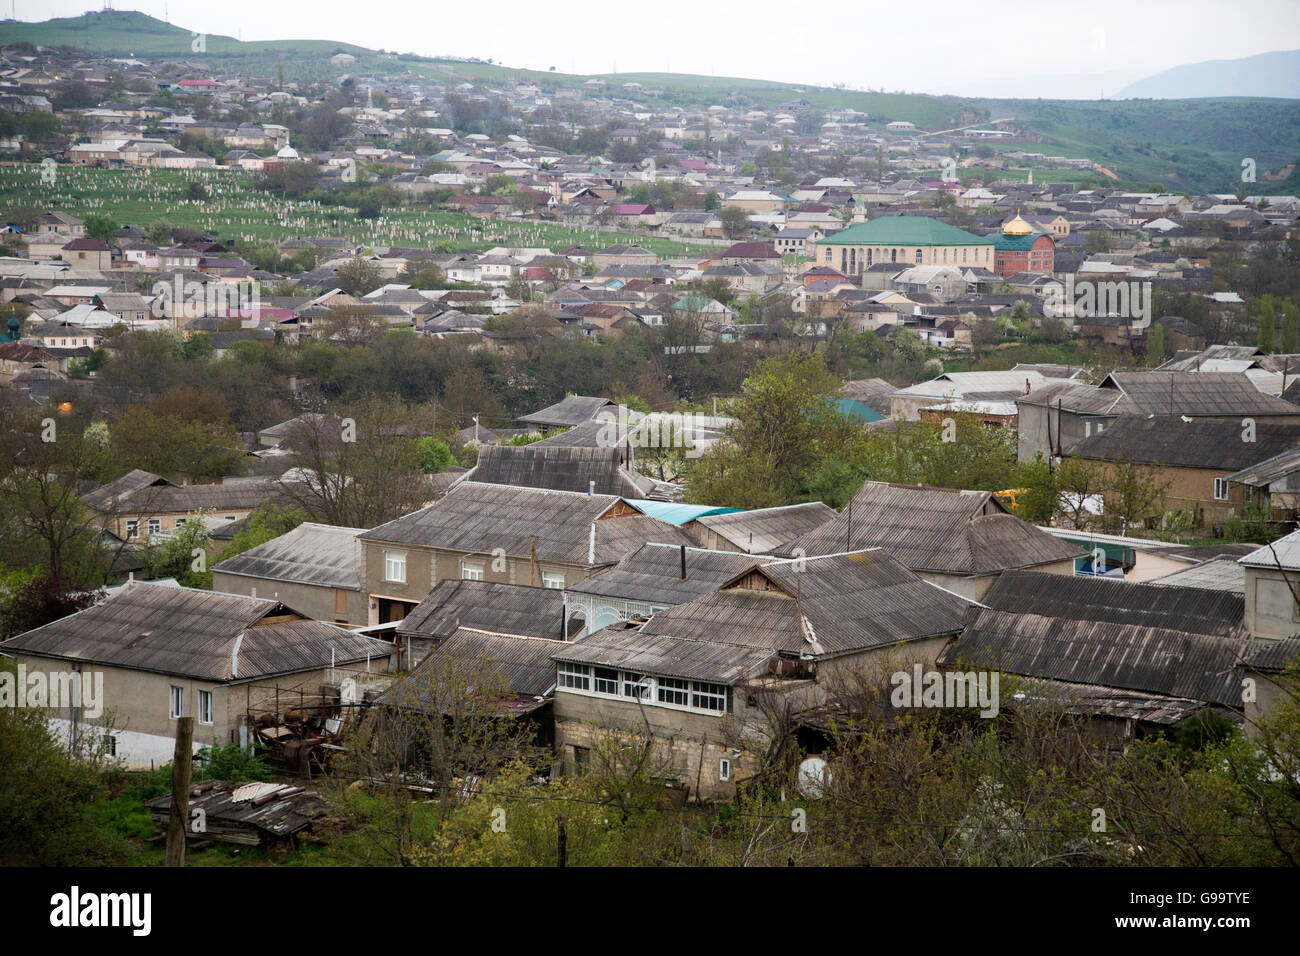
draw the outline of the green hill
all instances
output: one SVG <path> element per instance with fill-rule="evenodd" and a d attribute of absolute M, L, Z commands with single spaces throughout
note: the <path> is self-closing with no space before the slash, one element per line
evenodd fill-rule
<path fill-rule="evenodd" d="M 994 145 L 999 150 L 1024 150 L 1093 160 L 1115 172 L 1121 185 L 1142 186 L 1158 183 L 1172 192 L 1235 191 L 1243 158 L 1252 157 L 1261 172 L 1290 168 L 1300 157 L 1300 102 L 1275 98 L 1241 98 L 1097 101 L 969 98 L 849 90 L 744 78 L 661 73 L 599 74 L 611 92 L 633 82 L 645 88 L 634 96 L 649 102 L 702 107 L 718 103 L 765 108 L 802 100 L 818 111 L 842 106 L 868 113 L 877 127 L 891 120 L 909 120 L 923 130 L 942 130 L 1009 117 L 1030 139 Z M 321 80 L 347 73 L 413 73 L 447 78 L 447 72 L 491 84 L 533 79 L 546 91 L 580 87 L 591 76 L 515 69 L 498 64 L 387 54 L 350 44 L 318 40 L 241 41 L 227 36 L 206 36 L 204 52 L 194 51 L 192 32 L 136 12 L 104 11 L 36 23 L 0 22 L 0 43 L 28 42 L 36 45 L 73 47 L 97 54 L 175 57 L 268 77 L 282 71 L 286 79 Z M 338 52 L 352 53 L 358 62 L 337 68 L 327 58 Z M 1093 173 L 1098 184 L 1108 179 Z"/>

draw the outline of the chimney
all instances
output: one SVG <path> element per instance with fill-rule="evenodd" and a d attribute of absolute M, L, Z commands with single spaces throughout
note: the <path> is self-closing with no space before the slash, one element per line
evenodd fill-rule
<path fill-rule="evenodd" d="M 588 484 L 589 485 L 588 492 L 588 498 L 592 497 L 594 494 L 595 484 L 595 480 L 590 480 Z"/>

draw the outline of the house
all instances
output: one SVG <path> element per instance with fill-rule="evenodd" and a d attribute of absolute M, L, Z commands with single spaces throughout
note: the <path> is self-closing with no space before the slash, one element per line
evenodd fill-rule
<path fill-rule="evenodd" d="M 835 517 L 836 511 L 819 501 L 785 506 L 717 514 L 705 514 L 686 524 L 685 529 L 696 537 L 703 547 L 715 550 L 757 554 L 785 553 L 780 550 Z"/>
<path fill-rule="evenodd" d="M 1227 477 L 1229 503 L 1238 513 L 1248 504 L 1258 508 L 1272 519 L 1294 521 L 1300 514 L 1300 448 L 1291 448 L 1242 469 Z"/>
<path fill-rule="evenodd" d="M 674 546 L 651 542 L 641 547 L 614 566 L 567 587 L 564 593 L 565 632 L 575 640 L 620 622 L 640 617 L 648 617 L 669 607 L 685 603 L 715 590 L 763 560 L 731 550 L 719 551 L 696 547 Z"/>
<path fill-rule="evenodd" d="M 1022 273 L 1051 275 L 1054 270 L 1055 243 L 1051 234 L 1040 232 L 1018 215 L 1006 223 L 995 237 L 995 258 L 994 271 L 1003 276 Z"/>
<path fill-rule="evenodd" d="M 1067 578 L 1024 571 L 1008 571 L 988 590 L 960 638 L 939 658 L 939 666 L 953 665 L 965 670 L 985 668 L 1030 678 L 1021 693 L 1050 701 L 1067 712 L 1084 718 L 1088 736 L 1119 750 L 1135 737 L 1172 728 L 1209 710 L 1231 719 L 1241 719 L 1242 687 L 1237 665 L 1246 644 L 1242 596 L 1228 592 L 1134 583 L 1087 576 Z"/>
<path fill-rule="evenodd" d="M 5 641 L 0 650 L 31 672 L 43 672 L 66 687 L 74 672 L 102 687 L 101 714 L 67 706 L 54 708 L 54 721 L 66 736 L 90 732 L 109 736 L 108 753 L 129 768 L 151 768 L 172 759 L 177 717 L 195 717 L 193 748 L 250 743 L 251 722 L 256 715 L 277 711 L 291 701 L 327 699 L 346 674 L 388 671 L 392 645 L 314 620 L 277 601 L 133 582 L 98 604 Z"/>
<path fill-rule="evenodd" d="M 1034 369 L 1004 371 L 948 372 L 924 382 L 895 391 L 891 397 L 891 417 L 907 420 L 918 420 L 922 408 L 949 401 L 1014 401 L 1049 383 L 1053 380 Z"/>
<path fill-rule="evenodd" d="M 400 663 L 408 668 L 460 631 L 562 641 L 569 637 L 565 614 L 565 593 L 559 589 L 481 580 L 449 579 L 440 582 L 395 628 Z"/>
<path fill-rule="evenodd" d="M 1006 569 L 1031 569 L 1062 575 L 1073 575 L 1080 548 L 1056 538 L 1011 514 L 991 492 L 947 489 L 867 481 L 837 516 L 782 549 L 787 554 L 821 555 L 879 546 L 926 580 L 978 601 Z"/>
<path fill-rule="evenodd" d="M 879 549 L 793 561 L 757 562 L 710 592 L 658 612 L 643 624 L 631 621 L 597 631 L 556 651 L 555 747 L 568 769 L 583 767 L 602 730 L 648 731 L 665 766 L 666 785 L 687 789 L 698 801 L 726 795 L 759 770 L 757 753 L 771 728 L 764 717 L 772 700 L 800 709 L 824 703 L 836 678 L 873 659 L 905 654 L 909 660 L 931 662 L 963 626 L 969 603 L 953 593 L 926 583 Z"/>
<path fill-rule="evenodd" d="M 89 270 L 102 271 L 110 269 L 112 264 L 112 250 L 102 239 L 82 237 L 71 240 L 61 247 L 61 258 L 75 268 Z"/>
<path fill-rule="evenodd" d="M 569 445 L 536 443 L 522 446 L 492 445 L 480 448 L 476 465 L 462 477 L 464 481 L 620 496 L 633 499 L 647 497 L 655 488 L 655 482 L 634 472 L 625 459 L 625 451 L 619 447 L 613 422 L 604 422 L 611 437 L 602 447 L 577 447 Z"/>
<path fill-rule="evenodd" d="M 660 260 L 657 255 L 637 245 L 615 244 L 592 254 L 591 260 L 597 270 L 617 265 L 658 265 Z"/>
<path fill-rule="evenodd" d="M 362 589 L 368 597 L 371 624 L 401 620 L 441 581 L 451 579 L 486 580 L 563 589 L 603 567 L 611 566 L 648 541 L 690 545 L 695 543 L 676 526 L 644 515 L 615 496 L 530 488 L 468 481 L 455 485 L 437 503 L 380 526 L 360 536 L 362 544 Z"/>
<path fill-rule="evenodd" d="M 306 522 L 291 531 L 225 560 L 213 566 L 213 590 L 279 600 L 292 606 L 313 619 L 342 625 L 363 626 L 368 622 L 366 602 L 361 592 L 361 553 L 357 536 L 367 530 Z"/>
<path fill-rule="evenodd" d="M 1123 415 L 1107 423 L 1105 430 L 1079 441 L 1070 453 L 1081 459 L 1114 467 L 1128 462 L 1151 467 L 1154 480 L 1166 486 L 1162 510 L 1191 512 L 1196 526 L 1219 524 L 1238 511 L 1230 496 L 1230 477 L 1240 471 L 1300 446 L 1300 424 L 1282 424 L 1225 419 L 1185 419 L 1180 416 L 1154 415 Z M 1160 518 L 1159 510 L 1148 517 Z"/>
<path fill-rule="evenodd" d="M 589 396 L 569 395 L 560 401 L 536 412 L 521 416 L 515 420 L 528 425 L 539 426 L 544 429 L 567 428 L 586 422 L 598 417 L 614 417 L 617 413 L 617 405 L 609 399 Z"/>
<path fill-rule="evenodd" d="M 884 262 L 912 265 L 946 265 L 994 268 L 994 239 L 974 235 L 936 219 L 912 216 L 884 216 L 824 237 L 816 243 L 815 264 L 838 268 L 844 275 L 860 275 L 869 265 Z"/>
<path fill-rule="evenodd" d="M 1068 382 L 1045 382 L 1015 399 L 1019 411 L 1018 432 L 1018 459 L 1022 462 L 1032 461 L 1038 453 L 1045 458 L 1069 453 L 1080 442 L 1122 414 L 1166 415 L 1233 420 L 1248 418 L 1261 422 L 1294 424 L 1300 421 L 1300 407 L 1261 392 L 1245 373 L 1134 371 L 1115 371 L 1097 385 Z"/>
<path fill-rule="evenodd" d="M 103 527 L 128 543 L 146 543 L 156 536 L 177 531 L 202 511 L 209 525 L 234 522 L 246 517 L 262 503 L 278 494 L 278 482 L 268 479 L 249 479 L 219 484 L 177 485 L 162 476 L 136 469 L 118 479 L 81 496 L 81 502 L 94 512 Z"/>

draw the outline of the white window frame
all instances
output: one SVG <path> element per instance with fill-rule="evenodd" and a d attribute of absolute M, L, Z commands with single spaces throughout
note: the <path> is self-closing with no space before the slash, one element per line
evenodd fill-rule
<path fill-rule="evenodd" d="M 461 576 L 462 580 L 478 581 L 484 581 L 486 572 L 486 564 L 484 560 L 472 561 L 468 559 L 462 559 L 461 564 Z"/>
<path fill-rule="evenodd" d="M 1229 496 L 1229 487 L 1228 478 L 1213 478 L 1214 484 L 1213 496 L 1215 500 L 1224 501 L 1228 500 Z"/>
<path fill-rule="evenodd" d="M 406 552 L 384 550 L 384 580 L 387 582 L 405 584 L 407 580 Z"/>
<path fill-rule="evenodd" d="M 616 669 L 596 666 L 593 670 L 593 693 L 604 696 L 619 697 L 621 688 L 621 672 Z"/>
<path fill-rule="evenodd" d="M 139 537 L 139 519 L 128 519 L 125 523 L 125 535 L 128 540 Z"/>
<path fill-rule="evenodd" d="M 161 518 L 149 518 L 147 524 L 148 534 L 151 536 L 161 533 L 162 527 Z"/>
<path fill-rule="evenodd" d="M 184 717 L 184 707 L 185 695 L 184 688 L 176 685 L 169 685 L 169 716 L 172 720 Z"/>
<path fill-rule="evenodd" d="M 197 709 L 196 722 L 200 724 L 212 725 L 214 716 L 213 692 L 209 690 L 200 690 L 197 691 Z"/>
<path fill-rule="evenodd" d="M 719 764 L 719 781 L 729 781 L 731 777 L 731 761 L 727 758 L 721 758 Z"/>
<path fill-rule="evenodd" d="M 572 690 L 589 691 L 591 679 L 589 665 L 569 662 L 558 662 L 557 677 L 557 687 Z"/>
<path fill-rule="evenodd" d="M 544 588 L 562 590 L 565 588 L 565 577 L 563 572 L 548 571 L 543 570 L 541 575 L 542 579 L 542 584 Z"/>

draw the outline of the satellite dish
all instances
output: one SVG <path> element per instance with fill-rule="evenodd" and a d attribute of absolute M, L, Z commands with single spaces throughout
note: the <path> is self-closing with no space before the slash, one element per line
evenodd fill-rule
<path fill-rule="evenodd" d="M 826 761 L 819 757 L 810 757 L 802 761 L 799 768 L 797 782 L 798 789 L 806 796 L 812 799 L 820 799 L 825 793 L 826 788 L 831 780 Z"/>

